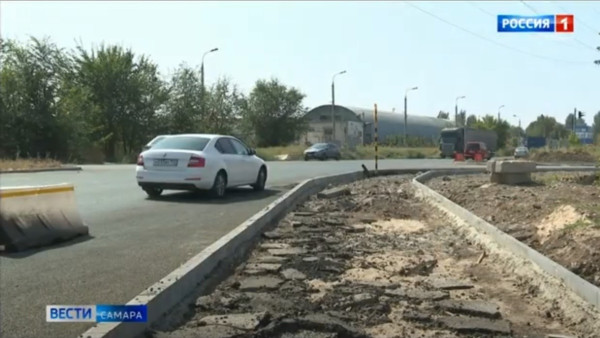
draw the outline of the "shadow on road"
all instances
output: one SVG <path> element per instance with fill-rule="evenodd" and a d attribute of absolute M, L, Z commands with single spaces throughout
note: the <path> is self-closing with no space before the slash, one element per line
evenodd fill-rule
<path fill-rule="evenodd" d="M 80 236 L 68 241 L 58 243 L 42 247 L 28 249 L 28 250 L 17 252 L 0 252 L 0 257 L 5 258 L 13 258 L 17 259 L 22 258 L 26 258 L 30 256 L 50 250 L 58 249 L 78 244 L 85 242 L 94 238 L 93 236 L 88 235 L 84 236 Z"/>
<path fill-rule="evenodd" d="M 164 194 L 157 198 L 146 198 L 149 200 L 160 202 L 192 203 L 195 204 L 227 204 L 265 199 L 282 193 L 287 189 L 272 187 L 259 192 L 255 191 L 251 188 L 236 188 L 228 189 L 224 198 L 218 199 L 211 196 L 210 192 L 206 191 L 190 192 L 177 192 Z"/>

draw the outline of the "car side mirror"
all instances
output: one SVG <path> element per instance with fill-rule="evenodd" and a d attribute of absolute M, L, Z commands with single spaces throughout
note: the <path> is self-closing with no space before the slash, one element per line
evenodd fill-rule
<path fill-rule="evenodd" d="M 250 156 L 256 155 L 256 153 L 255 149 L 252 149 L 252 148 L 248 150 L 249 157 Z"/>

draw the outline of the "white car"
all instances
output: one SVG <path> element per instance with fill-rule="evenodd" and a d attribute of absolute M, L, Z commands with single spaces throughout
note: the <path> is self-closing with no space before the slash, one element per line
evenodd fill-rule
<path fill-rule="evenodd" d="M 514 157 L 517 158 L 524 158 L 528 157 L 529 153 L 529 151 L 527 147 L 521 146 L 519 147 L 517 147 L 514 152 Z"/>
<path fill-rule="evenodd" d="M 250 185 L 257 191 L 264 190 L 267 177 L 267 167 L 265 162 L 255 155 L 255 151 L 233 136 L 202 134 L 179 134 L 165 137 L 152 145 L 151 149 L 142 152 L 138 157 L 136 171 L 136 178 L 139 186 L 151 197 L 159 197 L 164 190 L 210 190 L 217 197 L 223 197 L 227 187 Z"/>
<path fill-rule="evenodd" d="M 167 135 L 161 135 L 157 136 L 149 142 L 144 146 L 142 151 L 148 150 L 149 149 L 155 144 L 159 141 L 169 136 Z"/>

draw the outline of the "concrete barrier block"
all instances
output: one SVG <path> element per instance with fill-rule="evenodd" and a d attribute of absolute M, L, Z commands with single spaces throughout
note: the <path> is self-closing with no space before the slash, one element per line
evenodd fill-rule
<path fill-rule="evenodd" d="M 84 225 L 78 210 L 74 193 L 74 187 L 71 183 L 54 185 L 33 187 L 6 187 L 0 188 L 0 243 L 8 251 L 18 251 L 47 245 L 72 239 L 89 233 L 88 227 Z"/>
<path fill-rule="evenodd" d="M 536 163 L 529 161 L 518 161 L 511 160 L 507 161 L 498 161 L 494 166 L 491 172 L 494 173 L 494 172 L 503 174 L 508 173 L 523 173 L 532 172 L 536 170 Z"/>
<path fill-rule="evenodd" d="M 496 160 L 491 160 L 493 161 L 489 161 L 486 165 L 486 170 L 489 172 L 495 172 Z"/>
<path fill-rule="evenodd" d="M 511 185 L 527 184 L 532 182 L 531 173 L 527 172 L 527 173 L 496 173 L 491 174 L 490 181 L 493 183 Z"/>

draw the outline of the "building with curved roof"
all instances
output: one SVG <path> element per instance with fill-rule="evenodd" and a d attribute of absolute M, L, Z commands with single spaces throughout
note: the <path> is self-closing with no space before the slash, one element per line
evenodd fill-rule
<path fill-rule="evenodd" d="M 332 114 L 332 105 L 328 104 L 316 107 L 308 111 L 305 116 L 308 121 L 310 129 L 303 140 L 308 143 L 333 142 L 343 145 L 369 144 L 374 141 L 374 109 L 335 105 L 335 140 L 332 134 L 333 127 L 331 118 Z M 454 126 L 453 122 L 444 119 L 408 114 L 407 119 L 407 135 L 415 137 L 430 139 L 437 141 L 443 128 Z M 389 137 L 404 136 L 404 113 L 378 110 L 378 140 L 383 141 Z"/>

